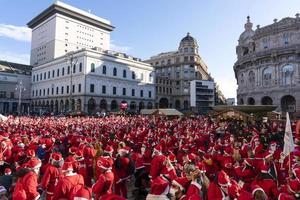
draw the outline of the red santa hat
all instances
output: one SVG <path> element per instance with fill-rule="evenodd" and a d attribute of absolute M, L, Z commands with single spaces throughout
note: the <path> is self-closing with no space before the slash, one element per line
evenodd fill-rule
<path fill-rule="evenodd" d="M 83 200 L 87 200 L 92 199 L 92 192 L 91 188 L 85 187 L 81 187 L 76 193 L 74 197 L 75 200 L 77 199 L 80 200 L 78 199 Z"/>
<path fill-rule="evenodd" d="M 11 175 L 12 171 L 10 168 L 5 168 L 4 173 L 6 175 Z"/>
<path fill-rule="evenodd" d="M 42 163 L 40 159 L 37 158 L 34 158 L 30 159 L 27 163 L 27 167 L 31 169 L 36 169 L 41 167 Z"/>
<path fill-rule="evenodd" d="M 230 179 L 228 175 L 222 170 L 221 170 L 218 175 L 218 184 L 221 186 L 229 186 L 230 184 Z"/>
<path fill-rule="evenodd" d="M 5 132 L 2 134 L 3 139 L 8 139 L 9 137 L 9 133 Z"/>
<path fill-rule="evenodd" d="M 64 163 L 62 167 L 62 172 L 65 172 L 63 173 L 68 172 L 73 172 L 73 166 L 72 162 L 64 162 Z"/>
<path fill-rule="evenodd" d="M 168 156 L 168 160 L 169 159 L 171 163 L 173 163 L 177 162 L 176 157 L 171 151 Z"/>
<path fill-rule="evenodd" d="M 57 152 L 53 152 L 55 153 L 52 153 L 50 159 L 54 161 L 58 162 L 62 160 L 63 160 L 61 153 Z"/>
<path fill-rule="evenodd" d="M 172 182 L 172 184 L 179 187 L 181 191 L 187 191 L 188 186 L 189 182 L 189 180 L 185 177 L 179 177 L 175 178 Z"/>
<path fill-rule="evenodd" d="M 157 145 L 154 147 L 154 151 L 158 152 L 162 152 L 162 146 L 161 145 Z"/>
<path fill-rule="evenodd" d="M 202 162 L 198 162 L 196 166 L 200 171 L 202 173 L 206 172 L 205 164 Z"/>
<path fill-rule="evenodd" d="M 99 157 L 99 159 L 97 161 L 97 165 L 98 167 L 103 169 L 106 170 L 111 170 L 112 168 L 112 164 L 107 158 L 103 157 Z"/>
<path fill-rule="evenodd" d="M 106 153 L 113 154 L 114 149 L 110 146 L 108 145 L 107 145 L 104 151 Z"/>
<path fill-rule="evenodd" d="M 152 181 L 151 186 L 151 190 L 150 194 L 155 195 L 167 195 L 169 192 L 169 182 L 167 181 L 163 178 L 159 176 L 159 177 L 156 178 Z"/>
<path fill-rule="evenodd" d="M 79 149 L 76 147 L 71 146 L 73 147 L 69 148 L 69 153 L 74 155 L 77 151 Z"/>
<path fill-rule="evenodd" d="M 259 187 L 261 186 L 255 185 L 252 187 L 252 194 L 254 197 L 255 192 L 260 191 L 261 191 L 266 195 L 264 190 L 262 189 L 264 188 Z"/>
<path fill-rule="evenodd" d="M 81 150 L 77 150 L 74 156 L 77 161 L 81 161 L 84 160 L 83 153 L 83 151 Z"/>
<path fill-rule="evenodd" d="M 273 156 L 273 152 L 269 151 L 266 151 L 264 154 L 264 158 L 266 159 L 272 156 Z"/>
<path fill-rule="evenodd" d="M 187 155 L 187 161 L 190 162 L 194 162 L 196 159 L 196 155 L 192 153 L 191 153 Z"/>

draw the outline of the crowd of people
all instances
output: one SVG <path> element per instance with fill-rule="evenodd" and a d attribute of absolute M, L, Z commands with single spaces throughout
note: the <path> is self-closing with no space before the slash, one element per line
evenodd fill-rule
<path fill-rule="evenodd" d="M 0 122 L 0 199 L 27 200 L 45 199 L 50 200 L 121 200 L 125 199 L 150 200 L 231 200 L 275 200 L 300 199 L 300 150 L 299 145 L 300 137 L 294 132 L 295 149 L 288 157 L 282 153 L 284 142 L 284 135 L 285 123 L 274 122 L 250 124 L 234 120 L 215 121 L 206 116 L 167 119 L 163 117 L 143 116 L 111 116 L 103 118 L 83 117 L 68 118 L 64 117 L 9 117 L 7 121 Z M 293 123 L 293 131 L 296 129 Z"/>

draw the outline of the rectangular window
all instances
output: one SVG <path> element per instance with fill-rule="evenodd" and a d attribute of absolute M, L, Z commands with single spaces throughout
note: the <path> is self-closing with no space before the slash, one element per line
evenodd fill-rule
<path fill-rule="evenodd" d="M 61 90 L 61 94 L 64 94 L 64 87 L 62 85 Z"/>
<path fill-rule="evenodd" d="M 102 93 L 105 94 L 106 94 L 106 86 L 104 84 L 102 87 Z"/>
<path fill-rule="evenodd" d="M 4 91 L 0 91 L 0 98 L 6 98 L 6 92 Z"/>
<path fill-rule="evenodd" d="M 62 76 L 64 76 L 65 71 L 63 67 L 62 70 Z"/>
<path fill-rule="evenodd" d="M 47 91 L 47 95 L 51 94 L 50 93 L 50 89 L 48 87 Z"/>
<path fill-rule="evenodd" d="M 42 72 L 40 75 L 40 80 L 42 80 Z"/>
<path fill-rule="evenodd" d="M 75 93 L 75 85 L 72 85 L 72 93 Z"/>
<path fill-rule="evenodd" d="M 38 90 L 36 90 L 35 95 L 36 97 L 38 94 Z"/>
<path fill-rule="evenodd" d="M 55 72 L 53 69 L 52 74 L 52 78 L 54 78 Z"/>
<path fill-rule="evenodd" d="M 36 79 L 37 83 L 39 80 L 39 76 L 37 74 Z"/>
<path fill-rule="evenodd" d="M 76 73 L 76 65 L 73 65 L 73 73 Z"/>
<path fill-rule="evenodd" d="M 70 66 L 68 66 L 67 69 L 67 74 L 70 74 Z"/>
<path fill-rule="evenodd" d="M 48 79 L 50 79 L 50 71 L 48 71 Z"/>
<path fill-rule="evenodd" d="M 184 58 L 184 62 L 188 62 L 188 56 L 185 56 Z"/>
<path fill-rule="evenodd" d="M 94 93 L 94 84 L 90 84 L 90 92 L 93 93 Z"/>
<path fill-rule="evenodd" d="M 44 74 L 44 80 L 46 80 L 46 71 Z"/>
<path fill-rule="evenodd" d="M 45 96 L 45 89 L 43 89 L 43 96 Z"/>
<path fill-rule="evenodd" d="M 78 91 L 80 94 L 81 90 L 81 84 L 79 84 L 78 87 Z"/>
<path fill-rule="evenodd" d="M 123 88 L 123 94 L 125 97 L 126 93 L 126 88 Z"/>
<path fill-rule="evenodd" d="M 79 66 L 79 72 L 82 72 L 82 63 L 80 63 Z"/>
<path fill-rule="evenodd" d="M 34 97 L 34 89 L 32 92 L 32 97 Z"/>
<path fill-rule="evenodd" d="M 59 87 L 56 87 L 56 94 L 60 93 L 59 92 Z"/>
<path fill-rule="evenodd" d="M 151 98 L 152 98 L 152 92 L 150 90 L 148 93 L 148 97 Z"/>
<path fill-rule="evenodd" d="M 69 84 L 67 87 L 67 94 L 69 94 Z"/>
<path fill-rule="evenodd" d="M 42 90 L 40 88 L 39 92 L 39 96 L 43 95 L 42 94 Z"/>
<path fill-rule="evenodd" d="M 143 90 L 140 91 L 140 96 L 143 97 Z"/>
<path fill-rule="evenodd" d="M 116 87 L 113 87 L 113 95 L 116 95 Z"/>
<path fill-rule="evenodd" d="M 132 89 L 132 96 L 135 96 L 135 89 Z"/>
<path fill-rule="evenodd" d="M 59 69 L 57 69 L 57 77 L 59 77 Z"/>
<path fill-rule="evenodd" d="M 54 88 L 52 88 L 51 94 L 54 95 Z"/>
<path fill-rule="evenodd" d="M 35 82 L 35 75 L 33 75 L 33 82 Z"/>
<path fill-rule="evenodd" d="M 14 92 L 11 92 L 10 94 L 10 98 L 13 99 L 14 97 Z"/>

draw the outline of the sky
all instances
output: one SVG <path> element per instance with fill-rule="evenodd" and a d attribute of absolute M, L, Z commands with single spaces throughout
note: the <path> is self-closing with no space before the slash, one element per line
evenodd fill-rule
<path fill-rule="evenodd" d="M 233 66 L 236 60 L 236 55 L 235 51 L 239 36 L 244 30 L 244 25 L 246 21 L 246 17 L 249 15 L 255 31 L 257 25 L 263 26 L 271 24 L 275 18 L 279 20 L 285 17 L 295 17 L 296 13 L 300 12 L 300 0 L 184 0 L 62 0 L 63 2 L 86 11 L 90 10 L 92 14 L 110 20 L 115 29 L 111 34 L 111 47 L 115 50 L 120 51 L 145 60 L 158 53 L 177 50 L 180 41 L 188 32 L 198 41 L 200 56 L 207 65 L 209 71 L 219 86 L 226 98 L 236 97 L 236 91 L 237 87 L 233 69 Z M 31 30 L 25 26 L 35 16 L 55 2 L 52 0 L 0 0 L 1 5 L 0 20 L 0 59 L 9 61 L 29 64 L 30 56 L 30 50 Z"/>

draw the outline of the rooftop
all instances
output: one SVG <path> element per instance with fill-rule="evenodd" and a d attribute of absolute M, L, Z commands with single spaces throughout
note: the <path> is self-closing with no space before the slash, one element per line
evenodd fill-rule
<path fill-rule="evenodd" d="M 0 60 L 0 72 L 16 74 L 31 75 L 32 67 L 32 66 L 22 64 L 14 63 L 6 61 Z"/>
<path fill-rule="evenodd" d="M 99 28 L 104 29 L 108 31 L 112 31 L 114 28 L 108 20 L 99 17 L 95 15 L 85 11 L 79 9 L 59 1 L 57 1 L 39 14 L 35 17 L 29 22 L 27 24 L 28 27 L 33 29 L 34 28 L 44 21 L 44 20 L 57 13 L 64 15 L 77 20 L 82 21 L 93 26 L 95 26 Z"/>

